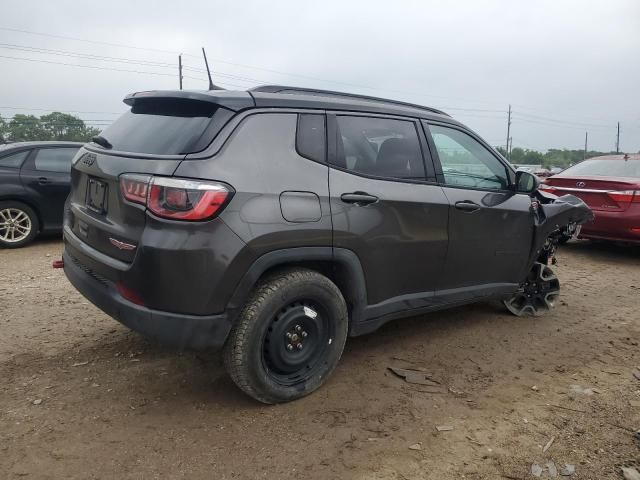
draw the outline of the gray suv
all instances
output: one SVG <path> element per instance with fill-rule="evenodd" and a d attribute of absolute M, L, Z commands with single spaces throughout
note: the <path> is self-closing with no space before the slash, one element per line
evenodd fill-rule
<path fill-rule="evenodd" d="M 559 293 L 559 281 L 548 266 L 563 228 L 587 221 L 592 213 L 578 198 L 538 193 L 535 176 L 515 170 L 479 136 L 441 111 L 417 105 L 343 93 L 268 85 L 247 91 L 157 91 L 134 93 L 123 100 L 131 109 L 77 153 L 72 164 L 71 194 L 65 208 L 63 269 L 71 283 L 94 304 L 129 328 L 181 348 L 223 348 L 226 367 L 238 387 L 262 403 L 278 403 L 302 397 L 319 387 L 337 365 L 347 338 L 371 332 L 390 320 L 486 299 L 501 299 L 514 314 L 542 314 L 552 306 Z"/>

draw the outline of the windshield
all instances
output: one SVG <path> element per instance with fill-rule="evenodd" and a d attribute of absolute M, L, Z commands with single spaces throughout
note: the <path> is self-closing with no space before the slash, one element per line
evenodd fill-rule
<path fill-rule="evenodd" d="M 591 176 L 614 177 L 621 177 L 640 178 L 640 160 L 608 159 L 588 159 L 564 171 L 562 175 L 573 176 L 579 176 L 584 175 Z"/>
<path fill-rule="evenodd" d="M 113 150 L 137 153 L 171 155 L 192 153 L 204 149 L 233 113 L 213 103 L 180 99 L 151 98 L 137 101 L 131 109 L 119 118 L 99 135 L 110 143 Z"/>

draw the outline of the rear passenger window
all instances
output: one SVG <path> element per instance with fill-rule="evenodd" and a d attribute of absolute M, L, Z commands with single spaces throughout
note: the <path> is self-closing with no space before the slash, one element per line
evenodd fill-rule
<path fill-rule="evenodd" d="M 343 116 L 337 116 L 337 148 L 335 165 L 362 174 L 383 177 L 423 180 L 425 176 L 423 160 L 417 133 L 414 122 L 401 120 L 367 117 Z"/>
<path fill-rule="evenodd" d="M 35 160 L 35 166 L 36 170 L 40 171 L 59 172 L 66 173 L 70 172 L 72 159 L 78 151 L 79 147 L 72 148 L 56 148 L 42 149 L 38 150 Z"/>
<path fill-rule="evenodd" d="M 5 156 L 0 159 L 0 167 L 5 167 L 20 168 L 23 162 L 31 150 L 27 150 Z"/>
<path fill-rule="evenodd" d="M 318 114 L 299 114 L 298 121 L 296 139 L 296 148 L 299 154 L 309 159 L 321 162 L 325 162 L 326 154 L 325 116 Z"/>

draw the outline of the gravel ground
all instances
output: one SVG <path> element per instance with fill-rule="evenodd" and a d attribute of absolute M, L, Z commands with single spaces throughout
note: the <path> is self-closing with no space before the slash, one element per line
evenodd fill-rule
<path fill-rule="evenodd" d="M 0 250 L 0 478 L 129 479 L 178 478 L 199 479 L 461 479 L 531 479 L 531 464 L 553 462 L 560 471 L 566 462 L 575 466 L 575 479 L 621 478 L 620 465 L 640 464 L 640 442 L 633 438 L 633 431 L 640 428 L 640 380 L 632 375 L 640 365 L 640 249 L 572 242 L 560 251 L 556 270 L 562 283 L 562 298 L 553 313 L 539 319 L 511 317 L 499 304 L 484 303 L 390 323 L 371 335 L 349 340 L 339 367 L 323 388 L 300 401 L 272 407 L 260 405 L 241 394 L 224 372 L 219 354 L 180 353 L 154 344 L 129 331 L 93 307 L 69 285 L 62 272 L 49 266 L 63 248 L 58 240 L 42 240 L 22 250 Z M 391 367 L 424 368 L 438 383 L 433 387 L 407 383 L 387 370 Z M 435 426 L 451 426 L 452 430 L 439 432 Z"/>

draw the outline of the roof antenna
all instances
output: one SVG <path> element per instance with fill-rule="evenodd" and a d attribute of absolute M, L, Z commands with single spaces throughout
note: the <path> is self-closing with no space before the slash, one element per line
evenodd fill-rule
<path fill-rule="evenodd" d="M 209 86 L 208 90 L 224 90 L 223 88 L 218 86 L 213 83 L 211 74 L 208 63 L 207 58 L 204 47 L 202 47 L 202 51 L 204 59 L 208 77 L 209 82 Z"/>

